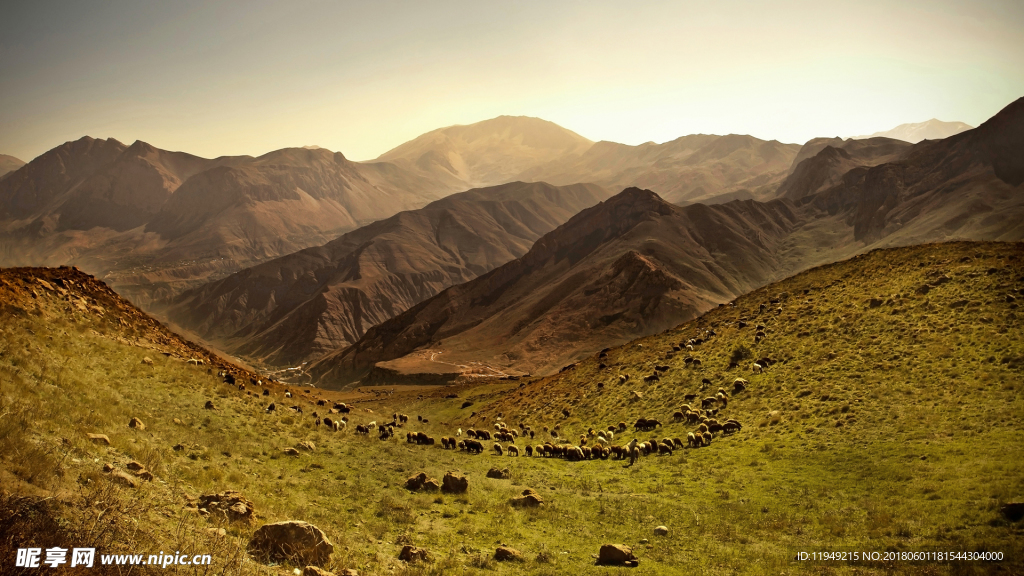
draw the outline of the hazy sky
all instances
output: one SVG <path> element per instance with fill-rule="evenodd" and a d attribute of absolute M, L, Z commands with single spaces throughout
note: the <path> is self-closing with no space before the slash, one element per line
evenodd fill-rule
<path fill-rule="evenodd" d="M 504 114 L 535 116 L 550 120 L 591 139 L 629 143 L 662 142 L 690 133 L 739 133 L 800 144 L 811 137 L 866 134 L 934 117 L 977 125 L 1024 93 L 1024 4 L 1021 0 L 784 2 L 676 1 L 466 1 L 354 2 L 298 0 L 48 2 L 34 0 L 8 3 L 0 11 L 0 151 L 27 160 L 59 144 L 85 135 L 147 141 L 158 147 L 210 157 L 227 154 L 260 154 L 283 147 L 318 144 L 357 160 L 370 159 L 422 133 L 442 126 L 471 123 Z"/>

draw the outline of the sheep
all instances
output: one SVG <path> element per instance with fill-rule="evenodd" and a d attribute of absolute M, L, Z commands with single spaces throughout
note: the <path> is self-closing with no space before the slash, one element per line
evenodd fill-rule
<path fill-rule="evenodd" d="M 285 395 L 286 398 L 292 398 L 292 393 L 290 392 L 286 392 Z"/>
<path fill-rule="evenodd" d="M 684 448 L 684 444 L 682 439 L 677 437 L 672 440 L 674 447 L 681 449 Z"/>
<path fill-rule="evenodd" d="M 718 401 L 716 397 L 707 397 L 702 400 L 701 405 L 702 408 L 706 408 L 713 405 Z"/>
<path fill-rule="evenodd" d="M 697 439 L 695 433 L 692 432 L 687 435 L 687 442 L 688 446 L 695 448 L 700 446 L 700 442 Z"/>
<path fill-rule="evenodd" d="M 462 429 L 460 428 L 458 428 L 456 434 L 457 437 L 461 437 L 463 433 Z"/>
<path fill-rule="evenodd" d="M 618 430 L 616 430 L 620 433 L 626 432 L 627 428 L 627 424 L 625 422 L 621 421 L 618 425 Z"/>
<path fill-rule="evenodd" d="M 615 432 L 612 430 L 608 430 L 605 434 L 606 438 L 609 440 L 613 440 L 614 438 Z"/>
<path fill-rule="evenodd" d="M 508 446 L 507 448 L 507 452 L 508 456 L 512 457 L 513 456 L 518 457 L 519 455 L 519 451 L 517 447 L 515 446 Z"/>
<path fill-rule="evenodd" d="M 630 464 L 628 465 L 632 466 L 636 462 L 640 455 L 640 451 L 639 447 L 634 445 L 629 451 L 628 456 L 629 454 Z"/>
<path fill-rule="evenodd" d="M 685 417 L 685 414 L 681 411 L 675 411 L 672 415 L 673 421 L 678 422 L 682 421 Z"/>
<path fill-rule="evenodd" d="M 741 378 L 736 378 L 733 382 L 733 393 L 737 393 L 742 391 L 746 389 L 748 383 L 745 379 Z"/>
<path fill-rule="evenodd" d="M 533 448 L 530 444 L 525 447 L 525 452 L 528 457 L 532 457 L 533 455 Z"/>
<path fill-rule="evenodd" d="M 371 421 L 367 426 L 367 428 L 372 430 L 373 429 L 377 427 L 377 424 L 375 420 L 373 421 Z"/>
<path fill-rule="evenodd" d="M 727 421 L 722 425 L 722 429 L 723 433 L 733 433 L 741 429 L 740 423 L 733 421 Z"/>
<path fill-rule="evenodd" d="M 757 373 L 758 374 L 763 373 L 763 367 L 759 364 L 755 362 L 751 365 L 751 369 L 753 373 Z"/>
<path fill-rule="evenodd" d="M 502 456 L 503 454 L 503 449 L 501 445 L 497 443 L 496 442 L 493 446 L 494 451 L 495 451 L 498 456 Z"/>
<path fill-rule="evenodd" d="M 662 455 L 673 455 L 673 448 L 671 443 L 662 442 L 657 445 L 658 453 Z"/>

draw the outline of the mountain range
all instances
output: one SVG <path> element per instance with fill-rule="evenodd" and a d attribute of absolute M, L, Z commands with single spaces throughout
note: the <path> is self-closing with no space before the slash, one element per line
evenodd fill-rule
<path fill-rule="evenodd" d="M 945 139 L 908 146 L 889 140 L 829 142 L 794 168 L 792 186 L 773 202 L 735 201 L 720 205 L 673 206 L 648 190 L 629 189 L 574 218 L 537 241 L 528 254 L 468 283 L 454 286 L 371 329 L 355 344 L 322 357 L 310 369 L 315 381 L 338 384 L 382 370 L 390 376 L 443 371 L 463 375 L 486 367 L 488 373 L 550 372 L 603 346 L 617 344 L 676 325 L 758 286 L 807 268 L 876 248 L 956 239 L 1017 240 L 1024 238 L 1024 99 L 1019 99 L 978 128 Z M 838 171 L 837 165 L 824 162 L 837 156 L 854 165 L 858 156 L 866 162 L 848 170 L 833 184 L 813 178 L 815 162 Z"/>
<path fill-rule="evenodd" d="M 25 164 L 25 162 L 15 157 L 8 155 L 0 154 L 0 180 L 9 173 L 16 170 Z"/>
<path fill-rule="evenodd" d="M 455 194 L 416 210 L 405 211 L 343 235 L 329 243 L 278 258 L 176 296 L 165 314 L 174 322 L 189 329 L 226 350 L 267 364 L 288 365 L 314 358 L 357 341 L 370 328 L 453 285 L 463 283 L 527 253 L 534 241 L 582 210 L 608 197 L 610 193 L 595 185 L 550 186 L 546 183 L 513 183 Z"/>

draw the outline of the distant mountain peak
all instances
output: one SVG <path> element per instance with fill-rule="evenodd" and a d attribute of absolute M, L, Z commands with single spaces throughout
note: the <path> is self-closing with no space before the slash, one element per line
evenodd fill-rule
<path fill-rule="evenodd" d="M 943 139 L 956 134 L 972 129 L 974 127 L 962 122 L 946 122 L 933 118 L 924 122 L 902 124 L 890 130 L 879 132 L 866 136 L 855 136 L 851 138 L 857 140 L 878 137 L 892 138 L 912 143 L 917 143 L 923 140 Z"/>

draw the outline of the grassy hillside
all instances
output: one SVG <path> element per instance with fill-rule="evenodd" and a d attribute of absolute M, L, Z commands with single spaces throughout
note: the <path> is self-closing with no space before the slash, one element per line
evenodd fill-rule
<path fill-rule="evenodd" d="M 223 539 L 206 530 L 221 525 L 191 512 L 188 504 L 203 493 L 235 488 L 255 503 L 259 522 L 304 519 L 324 529 L 337 546 L 329 569 L 357 568 L 361 574 L 563 574 L 620 573 L 618 568 L 595 568 L 593 555 L 607 541 L 632 545 L 641 562 L 634 574 L 924 573 L 935 574 L 1018 573 L 1024 570 L 1024 526 L 998 514 L 1003 503 L 1024 498 L 1024 402 L 1020 397 L 1024 350 L 1016 299 L 1024 298 L 1024 246 L 1018 244 L 958 243 L 885 250 L 814 269 L 736 300 L 674 330 L 631 343 L 543 380 L 403 390 L 393 395 L 354 392 L 350 425 L 385 419 L 396 410 L 413 416 L 407 428 L 440 437 L 468 427 L 492 429 L 496 420 L 533 426 L 538 444 L 544 426 L 559 426 L 559 437 L 577 438 L 588 429 L 649 416 L 665 423 L 653 432 L 618 434 L 613 441 L 686 436 L 695 426 L 672 422 L 672 414 L 708 377 L 714 391 L 741 376 L 750 382 L 718 416 L 742 421 L 742 431 L 715 437 L 707 447 L 642 458 L 635 466 L 614 459 L 571 462 L 560 459 L 478 455 L 315 428 L 310 397 L 340 398 L 314 389 L 287 400 L 276 386 L 268 397 L 248 395 L 198 367 L 132 344 L 121 324 L 74 310 L 54 292 L 36 290 L 36 298 L 8 292 L 0 332 L 0 465 L 5 491 L 56 498 L 42 503 L 3 496 L 3 504 L 37 511 L 0 530 L 0 555 L 13 557 L 12 547 L 94 542 L 107 549 L 214 551 L 216 572 L 290 574 L 292 565 L 268 566 L 250 560 L 241 550 L 255 526 L 228 525 Z M 831 566 L 790 564 L 794 551 L 839 547 L 860 549 L 1002 551 L 1007 561 L 916 565 Z M 469 494 L 409 493 L 401 484 L 420 469 L 439 479 L 450 469 L 468 474 Z M 135 490 L 113 486 L 100 468 L 106 462 L 122 468 L 132 458 L 142 463 L 158 477 Z M 404 542 L 432 550 L 434 563 L 408 566 L 396 558 Z M 513 508 L 509 500 L 529 486 L 547 501 L 538 509 Z M 666 351 L 710 328 L 717 332 L 708 342 L 666 358 Z M 498 563 L 491 558 L 499 543 L 523 551 L 524 563 Z M 263 410 L 270 402 L 304 405 L 304 415 Z M 291 458 L 282 451 L 304 440 L 315 443 L 316 451 Z M 116 532 L 89 529 L 102 510 Z M 510 468 L 511 480 L 484 478 L 490 467 Z M 88 443 L 88 432 L 108 434 L 112 447 Z M 761 375 L 750 372 L 754 359 L 776 359 Z M 669 366 L 658 382 L 643 381 L 656 365 Z M 147 424 L 142 432 L 126 427 L 133 416 Z M 686 356 L 701 359 L 700 368 L 687 368 Z M 667 537 L 652 534 L 659 524 L 670 528 Z M 759 323 L 766 337 L 754 343 Z"/>

